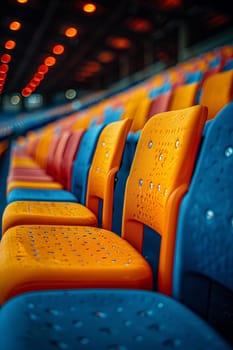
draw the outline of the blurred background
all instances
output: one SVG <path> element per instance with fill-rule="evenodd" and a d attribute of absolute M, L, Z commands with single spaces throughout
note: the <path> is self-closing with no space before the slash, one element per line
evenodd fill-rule
<path fill-rule="evenodd" d="M 0 18 L 0 103 L 1 117 L 11 114 L 36 110 L 53 106 L 58 106 L 74 101 L 79 104 L 102 95 L 116 91 L 145 79 L 166 68 L 174 65 L 202 52 L 233 39 L 233 1 L 201 0 L 98 0 L 93 2 L 78 0 L 2 0 Z"/>

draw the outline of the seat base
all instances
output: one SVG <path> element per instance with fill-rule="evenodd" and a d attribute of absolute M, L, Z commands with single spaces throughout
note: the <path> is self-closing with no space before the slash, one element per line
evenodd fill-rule
<path fill-rule="evenodd" d="M 78 200 L 76 196 L 70 192 L 65 190 L 47 189 L 30 189 L 26 188 L 22 189 L 18 188 L 19 189 L 14 189 L 10 192 L 8 196 L 7 201 L 8 204 L 12 202 L 19 201 L 57 201 L 65 202 L 63 201 L 72 202 L 78 202 Z"/>
<path fill-rule="evenodd" d="M 169 349 L 190 350 L 204 349 L 219 350 L 231 350 L 229 346 L 202 320 L 186 308 L 174 300 L 158 293 L 133 290 L 104 290 L 80 290 L 39 292 L 24 294 L 13 299 L 3 306 L 0 315 L 0 333 L 1 343 L 4 350 L 14 350 L 23 349 L 34 350 L 73 349 L 84 348 L 88 350 L 98 349 L 119 350 L 138 350 L 145 349 L 150 350 L 154 349 L 161 350 Z"/>
<path fill-rule="evenodd" d="M 17 226 L 8 230 L 3 237 L 0 246 L 0 304 L 14 295 L 33 290 L 79 288 L 115 288 L 152 289 L 152 272 L 150 266 L 143 256 L 126 241 L 113 232 L 95 227 L 85 226 L 70 226 L 26 225 L 24 226 Z"/>

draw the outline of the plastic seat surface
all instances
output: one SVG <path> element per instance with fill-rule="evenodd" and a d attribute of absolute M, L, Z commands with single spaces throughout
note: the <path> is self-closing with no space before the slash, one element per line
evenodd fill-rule
<path fill-rule="evenodd" d="M 199 157 L 196 169 L 188 192 L 182 202 L 178 227 L 174 274 L 174 296 L 193 309 L 206 319 L 233 343 L 232 327 L 233 305 L 233 253 L 232 217 L 233 199 L 232 182 L 233 160 L 233 102 L 224 108 L 210 123 L 204 137 L 203 144 Z"/>
<path fill-rule="evenodd" d="M 232 101 L 233 97 L 233 71 L 229 71 L 225 72 L 217 73 L 205 80 L 202 90 L 200 98 L 200 104 L 204 105 L 208 107 L 208 120 L 213 119 L 222 108 Z"/>
<path fill-rule="evenodd" d="M 72 170 L 74 161 L 83 136 L 84 136 L 85 132 L 85 129 L 79 129 L 81 130 L 74 131 L 71 135 L 67 143 L 64 153 L 61 165 L 60 178 L 59 176 L 58 181 L 62 183 L 66 189 L 70 191 L 71 189 Z"/>
<path fill-rule="evenodd" d="M 88 178 L 89 171 L 93 157 L 96 147 L 100 134 L 104 127 L 104 125 L 97 125 L 99 126 L 94 126 L 88 129 L 85 133 L 81 141 L 78 153 L 74 161 L 72 174 L 71 185 L 71 192 L 78 198 L 80 198 L 80 203 L 84 204 L 86 200 L 86 194 Z"/>
<path fill-rule="evenodd" d="M 196 155 L 206 117 L 206 107 L 196 106 L 185 110 L 169 112 L 155 116 L 148 121 L 142 131 L 137 147 L 126 187 L 122 229 L 123 239 L 111 231 L 100 228 L 88 226 L 47 226 L 42 224 L 34 225 L 16 226 L 7 230 L 3 236 L 0 247 L 0 303 L 16 294 L 37 289 L 50 289 L 63 288 L 93 288 L 98 287 L 140 289 L 153 289 L 152 269 L 147 261 L 142 255 L 143 224 L 148 225 L 162 235 L 162 241 L 160 255 L 162 259 L 159 266 L 159 289 L 170 294 L 171 274 L 173 267 L 173 250 L 175 238 L 176 222 L 179 203 L 188 186 L 193 168 Z M 93 177 L 93 189 L 90 195 L 97 196 L 97 185 L 101 184 L 101 180 L 96 183 Z M 105 147 L 108 140 L 101 139 L 102 133 L 99 140 L 104 152 L 109 152 Z M 13 215 L 10 215 L 9 226 L 12 225 Z M 7 216 L 2 220 L 7 225 Z M 9 272 L 14 277 L 9 280 Z M 91 171 L 99 170 L 94 166 Z M 96 156 L 92 163 L 96 164 Z M 179 174 L 182 168 L 182 176 Z"/>
<path fill-rule="evenodd" d="M 173 93 L 172 92 L 171 100 L 169 106 L 169 110 L 174 110 L 189 107 L 194 105 L 196 100 L 196 97 L 199 85 L 198 83 L 191 83 L 193 84 L 188 84 L 177 87 Z"/>
<path fill-rule="evenodd" d="M 2 219 L 2 230 L 3 234 L 10 227 L 21 224 L 34 224 L 38 223 L 51 224 L 69 224 L 69 220 L 72 225 L 84 224 L 86 219 L 86 225 L 97 225 L 99 199 L 101 198 L 104 202 L 102 223 L 103 227 L 110 228 L 111 223 L 113 199 L 114 181 L 115 174 L 119 167 L 124 147 L 126 137 L 131 123 L 130 118 L 123 121 L 115 122 L 106 126 L 102 132 L 99 140 L 90 171 L 88 183 L 88 192 L 86 206 L 76 203 L 54 202 L 39 202 L 27 201 L 13 202 L 7 205 L 4 211 Z"/>
<path fill-rule="evenodd" d="M 0 314 L 0 330 L 1 344 L 5 350 L 16 350 L 21 349 L 34 350 L 73 349 L 84 348 L 90 350 L 96 349 L 107 350 L 139 350 L 143 349 L 152 350 L 163 350 L 177 348 L 181 350 L 199 350 L 203 349 L 220 350 L 231 350 L 229 346 L 204 322 L 192 312 L 174 300 L 156 292 L 120 290 L 74 290 L 70 291 L 39 292 L 28 293 L 11 300 L 2 307 Z"/>
<path fill-rule="evenodd" d="M 41 189 L 25 188 L 16 188 L 10 191 L 7 197 L 7 204 L 17 201 L 52 201 L 79 202 L 79 200 L 75 195 L 68 191 L 60 189 L 45 189 L 42 187 Z"/>

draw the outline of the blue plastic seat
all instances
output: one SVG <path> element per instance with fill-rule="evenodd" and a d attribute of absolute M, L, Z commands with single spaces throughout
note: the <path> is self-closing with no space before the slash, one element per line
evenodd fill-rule
<path fill-rule="evenodd" d="M 127 137 L 125 147 L 121 164 L 120 168 L 116 176 L 115 180 L 114 199 L 113 208 L 112 227 L 112 231 L 120 235 L 121 235 L 122 219 L 123 207 L 125 191 L 125 187 L 134 155 L 137 144 L 140 135 L 140 131 L 136 133 L 129 133 Z"/>
<path fill-rule="evenodd" d="M 188 192 L 182 201 L 178 223 L 176 250 L 175 255 L 173 293 L 174 297 L 191 308 L 205 319 L 233 344 L 233 215 L 233 188 L 232 184 L 233 164 L 233 103 L 230 103 L 211 121 L 205 131 L 203 143 L 196 168 Z"/>
<path fill-rule="evenodd" d="M 231 70 L 233 69 L 233 58 L 231 59 L 230 59 L 227 61 L 225 63 L 223 67 L 222 71 L 226 71 Z"/>
<path fill-rule="evenodd" d="M 88 178 L 89 171 L 97 143 L 101 132 L 106 125 L 102 124 L 98 125 L 92 127 L 88 129 L 82 139 L 79 149 L 79 151 L 73 165 L 73 173 L 71 187 L 71 191 L 78 199 L 79 203 L 85 204 L 86 197 L 86 193 Z"/>
<path fill-rule="evenodd" d="M 185 75 L 185 84 L 190 84 L 198 82 L 201 82 L 203 76 L 203 72 L 201 71 L 196 71 L 192 72 L 187 72 Z"/>
<path fill-rule="evenodd" d="M 210 349 L 215 350 L 230 350 L 230 347 L 202 320 L 189 310 L 176 301 L 161 294 L 153 292 L 126 290 L 75 290 L 71 291 L 61 291 L 39 292 L 24 294 L 12 299 L 3 306 L 0 312 L 0 334 L 2 350 L 16 350 L 23 349 L 27 350 L 82 349 L 91 350 L 95 349 L 106 350 L 165 350 L 169 349 L 192 350 Z"/>

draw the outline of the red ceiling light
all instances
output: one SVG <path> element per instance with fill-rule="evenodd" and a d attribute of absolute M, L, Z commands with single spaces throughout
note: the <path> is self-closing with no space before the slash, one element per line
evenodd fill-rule
<path fill-rule="evenodd" d="M 38 72 L 34 74 L 34 79 L 33 77 L 34 80 L 39 82 L 40 81 L 44 79 L 44 74 L 40 72 Z"/>
<path fill-rule="evenodd" d="M 87 3 L 83 5 L 83 11 L 87 13 L 94 13 L 96 10 L 96 5 L 93 3 Z"/>
<path fill-rule="evenodd" d="M 139 18 L 132 18 L 127 21 L 127 23 L 131 30 L 135 31 L 136 32 L 144 33 L 148 32 L 152 30 L 152 23 L 149 21 L 145 19 Z"/>
<path fill-rule="evenodd" d="M 103 51 L 99 53 L 98 57 L 97 57 L 100 62 L 103 63 L 108 63 L 114 60 L 115 56 L 115 54 L 113 52 L 109 51 Z"/>
<path fill-rule="evenodd" d="M 28 87 L 27 87 L 23 89 L 21 93 L 23 97 L 27 97 L 31 95 L 32 91 L 32 89 Z"/>
<path fill-rule="evenodd" d="M 40 81 L 33 80 L 35 79 L 33 78 L 29 83 L 28 85 L 33 88 L 36 88 L 40 82 Z"/>
<path fill-rule="evenodd" d="M 11 50 L 15 48 L 16 44 L 17 43 L 13 40 L 9 40 L 7 41 L 6 41 L 4 45 L 5 49 Z"/>
<path fill-rule="evenodd" d="M 18 31 L 21 27 L 21 23 L 18 21 L 12 21 L 9 25 L 10 30 L 14 31 Z"/>
<path fill-rule="evenodd" d="M 116 49 L 127 49 L 131 47 L 132 45 L 131 41 L 127 38 L 123 37 L 117 37 L 113 38 L 109 38 L 107 41 L 108 44 L 112 47 Z"/>
<path fill-rule="evenodd" d="M 83 71 L 85 70 L 81 71 L 76 75 L 76 79 L 82 78 L 82 79 L 90 77 L 92 74 L 90 71 L 85 71 L 87 70 Z"/>
<path fill-rule="evenodd" d="M 56 44 L 58 45 L 54 45 L 52 49 L 53 54 L 59 55 L 63 54 L 64 50 L 64 46 L 60 44 Z"/>
<path fill-rule="evenodd" d="M 1 64 L 0 67 L 0 73 L 7 73 L 9 69 L 9 66 L 6 64 Z"/>
<path fill-rule="evenodd" d="M 27 0 L 17 0 L 18 3 L 23 4 L 27 3 L 29 1 Z"/>
<path fill-rule="evenodd" d="M 55 65 L 56 63 L 56 58 L 52 56 L 49 56 L 45 58 L 44 63 L 46 66 L 50 67 Z"/>
<path fill-rule="evenodd" d="M 78 32 L 78 29 L 74 27 L 68 27 L 65 31 L 65 36 L 69 38 L 73 38 L 77 36 Z"/>
<path fill-rule="evenodd" d="M 89 61 L 84 68 L 85 72 L 95 73 L 100 71 L 101 69 L 101 64 L 95 61 Z"/>
<path fill-rule="evenodd" d="M 44 74 L 46 74 L 48 71 L 48 66 L 44 64 L 40 65 L 38 68 L 38 72 Z"/>
<path fill-rule="evenodd" d="M 179 7 L 181 6 L 182 0 L 160 0 L 160 7 L 166 9 L 170 9 L 174 8 Z"/>
<path fill-rule="evenodd" d="M 1 81 L 6 79 L 7 74 L 2 72 L 0 72 L 0 79 Z"/>
<path fill-rule="evenodd" d="M 229 21 L 229 20 L 228 16 L 222 14 L 218 14 L 213 16 L 208 20 L 208 25 L 211 27 L 218 27 L 222 25 L 223 25 Z"/>
<path fill-rule="evenodd" d="M 3 54 L 1 57 L 1 62 L 6 64 L 10 62 L 11 60 L 11 55 L 7 54 Z"/>

